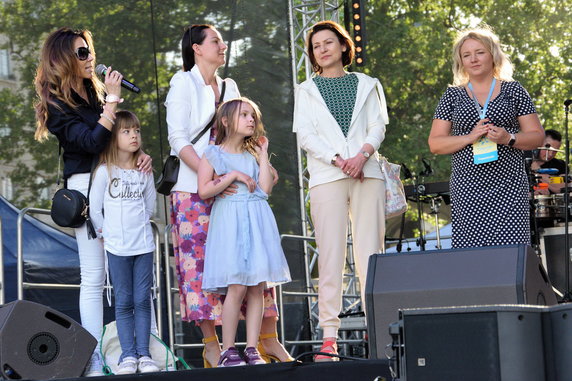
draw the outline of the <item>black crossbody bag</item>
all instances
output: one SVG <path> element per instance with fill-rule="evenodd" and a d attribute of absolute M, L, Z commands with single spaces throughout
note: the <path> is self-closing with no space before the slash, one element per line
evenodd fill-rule
<path fill-rule="evenodd" d="M 90 173 L 90 177 L 87 197 L 77 190 L 67 189 L 67 180 L 64 181 L 64 187 L 57 190 L 52 198 L 51 215 L 52 220 L 58 225 L 62 227 L 77 228 L 81 226 L 86 222 L 88 237 L 95 239 L 97 236 L 89 215 L 89 197 L 92 181 L 92 175 L 97 164 L 97 157 L 94 157 Z M 58 175 L 60 172 L 61 154 L 62 148 L 60 143 L 58 158 Z M 56 184 L 59 186 L 60 182 L 59 176 Z"/>
<path fill-rule="evenodd" d="M 166 196 L 170 195 L 171 190 L 178 180 L 178 176 L 180 165 L 180 160 L 176 155 L 171 155 L 165 160 L 161 174 L 156 183 L 156 188 L 157 192 Z M 211 120 L 195 138 L 191 142 L 193 145 L 210 129 L 214 122 L 216 117 L 216 111 Z M 221 93 L 219 99 L 219 104 L 223 101 L 226 87 L 226 81 L 223 80 Z"/>

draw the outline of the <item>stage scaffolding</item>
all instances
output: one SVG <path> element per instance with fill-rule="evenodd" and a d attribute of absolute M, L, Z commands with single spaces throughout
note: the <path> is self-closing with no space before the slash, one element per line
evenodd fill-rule
<path fill-rule="evenodd" d="M 284 322 L 287 317 L 281 307 L 281 321 L 282 340 L 288 348 L 292 346 L 314 344 L 318 350 L 322 341 L 318 323 L 317 282 L 312 276 L 317 268 L 317 259 L 319 254 L 314 239 L 314 230 L 309 214 L 309 175 L 306 165 L 306 159 L 304 151 L 300 147 L 300 142 L 296 137 L 299 184 L 301 220 L 303 236 L 284 235 L 281 239 L 294 239 L 303 241 L 306 278 L 306 292 L 290 292 L 280 289 L 280 306 L 283 306 L 283 299 L 306 298 L 311 336 L 311 340 L 288 340 L 289 335 L 284 331 Z M 312 76 L 311 62 L 305 51 L 305 38 L 308 30 L 315 23 L 322 20 L 332 20 L 340 23 L 340 14 L 343 10 L 344 0 L 327 1 L 289 0 L 290 36 L 290 41 L 293 87 Z M 351 247 L 351 236 L 348 234 L 348 254 L 346 260 L 346 269 L 344 273 L 344 291 L 342 307 L 342 324 L 340 328 L 340 353 L 350 355 L 361 355 L 365 354 L 364 336 L 365 332 L 365 317 L 361 313 L 354 314 L 361 302 L 358 280 L 354 270 L 355 268 Z M 360 347 L 364 349 L 357 353 L 354 349 Z"/>

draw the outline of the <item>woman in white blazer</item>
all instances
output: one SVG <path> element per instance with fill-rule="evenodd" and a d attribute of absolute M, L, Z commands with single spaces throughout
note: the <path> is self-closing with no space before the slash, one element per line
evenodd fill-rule
<path fill-rule="evenodd" d="M 306 47 L 316 75 L 296 87 L 293 131 L 297 133 L 301 147 L 307 152 L 307 160 L 310 177 L 310 208 L 319 254 L 319 323 L 323 333 L 322 352 L 337 354 L 336 338 L 340 323 L 338 316 L 341 310 L 343 276 L 345 260 L 348 215 L 351 219 L 353 249 L 357 272 L 361 279 L 361 295 L 364 302 L 365 276 L 367 272 L 368 258 L 371 254 L 380 252 L 384 246 L 385 224 L 384 208 L 385 196 L 385 186 L 378 161 L 380 156 L 377 151 L 384 138 L 388 117 L 383 89 L 378 80 L 363 74 L 346 72 L 343 68 L 351 64 L 354 56 L 354 44 L 346 31 L 337 22 L 323 21 L 314 25 L 308 33 Z M 314 361 L 331 361 L 336 358 L 317 354 Z"/>
<path fill-rule="evenodd" d="M 206 147 L 214 140 L 216 128 L 209 129 L 195 144 L 190 143 L 208 124 L 215 113 L 224 81 L 226 85 L 224 100 L 241 97 L 236 83 L 231 78 L 221 79 L 216 73 L 218 68 L 225 64 L 225 54 L 227 47 L 218 31 L 209 24 L 193 25 L 186 29 L 182 41 L 183 70 L 175 74 L 170 81 L 170 88 L 166 101 L 168 132 L 168 138 L 172 154 L 181 158 L 178 179 L 171 192 L 171 217 L 173 244 L 180 295 L 181 313 L 183 321 L 194 321 L 201 329 L 205 346 L 203 357 L 205 367 L 216 367 L 220 356 L 219 342 L 215 329 L 215 324 L 220 324 L 222 309 L 222 305 L 219 295 L 202 291 L 202 279 L 205 245 L 213 199 L 203 200 L 198 196 L 197 173 L 200 160 Z M 266 360 L 289 361 L 293 360 L 277 339 L 276 324 L 278 314 L 273 290 L 265 290 L 265 308 L 258 350 Z"/>

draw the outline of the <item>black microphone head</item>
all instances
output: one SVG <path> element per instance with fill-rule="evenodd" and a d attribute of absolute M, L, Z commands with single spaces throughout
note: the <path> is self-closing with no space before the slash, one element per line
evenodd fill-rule
<path fill-rule="evenodd" d="M 95 69 L 96 74 L 100 75 L 104 75 L 106 71 L 107 67 L 103 64 L 98 64 Z"/>
<path fill-rule="evenodd" d="M 572 99 L 567 99 L 566 101 L 565 99 L 564 105 L 567 107 L 571 105 L 572 103 Z"/>

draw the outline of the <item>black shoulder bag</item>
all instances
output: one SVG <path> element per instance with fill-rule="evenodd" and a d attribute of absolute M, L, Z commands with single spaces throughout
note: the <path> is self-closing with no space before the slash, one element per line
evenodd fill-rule
<path fill-rule="evenodd" d="M 92 175 L 98 160 L 95 156 L 91 168 L 87 197 L 77 190 L 67 189 L 67 181 L 64 182 L 64 187 L 57 190 L 52 199 L 51 214 L 52 220 L 58 225 L 62 227 L 77 228 L 81 226 L 86 222 L 88 237 L 95 239 L 97 236 L 92 222 L 89 216 L 89 195 L 92 182 Z M 61 153 L 62 148 L 60 143 L 58 158 L 58 175 L 60 171 Z M 59 186 L 60 182 L 60 178 L 58 178 L 57 185 Z"/>
<path fill-rule="evenodd" d="M 177 181 L 180 164 L 180 159 L 174 155 L 170 155 L 165 161 L 161 174 L 156 183 L 156 188 L 157 192 L 166 196 L 170 195 L 171 190 Z M 216 117 L 216 111 L 211 120 L 195 138 L 191 142 L 193 145 L 210 129 L 214 122 Z M 226 83 L 223 79 L 222 90 L 219 99 L 219 104 L 223 101 L 226 87 Z"/>

